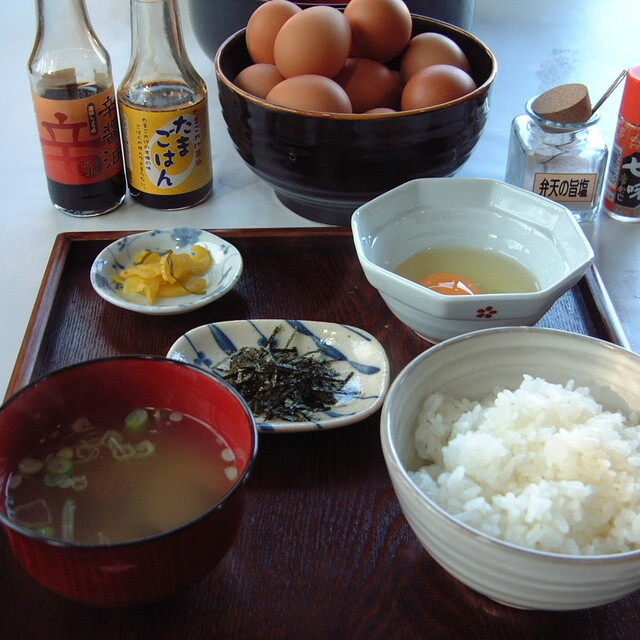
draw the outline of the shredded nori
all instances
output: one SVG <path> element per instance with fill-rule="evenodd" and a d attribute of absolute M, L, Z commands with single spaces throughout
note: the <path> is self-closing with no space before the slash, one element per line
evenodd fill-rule
<path fill-rule="evenodd" d="M 294 332 L 284 347 L 277 347 L 276 336 L 281 327 L 277 327 L 262 347 L 244 347 L 232 353 L 212 368 L 235 388 L 247 402 L 254 415 L 265 420 L 279 419 L 292 422 L 313 420 L 319 412 L 326 411 L 337 402 L 336 395 L 341 391 L 353 374 L 342 378 L 331 366 L 332 362 L 321 348 L 301 354 L 290 345 L 297 332 Z"/>

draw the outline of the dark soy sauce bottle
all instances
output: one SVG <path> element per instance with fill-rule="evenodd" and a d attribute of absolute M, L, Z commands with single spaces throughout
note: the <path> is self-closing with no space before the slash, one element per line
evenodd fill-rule
<path fill-rule="evenodd" d="M 37 30 L 35 42 L 28 64 L 29 75 L 50 198 L 57 209 L 72 216 L 85 217 L 105 214 L 117 208 L 124 200 L 126 187 L 116 100 L 109 55 L 94 33 L 83 0 L 36 0 Z"/>
<path fill-rule="evenodd" d="M 208 114 L 208 100 L 206 84 L 193 67 L 186 52 L 181 32 L 177 2 L 173 0 L 131 0 L 132 48 L 129 67 L 118 89 L 118 104 L 122 127 L 127 178 L 130 194 L 137 202 L 152 208 L 170 210 L 192 207 L 208 198 L 212 190 L 212 170 Z"/>

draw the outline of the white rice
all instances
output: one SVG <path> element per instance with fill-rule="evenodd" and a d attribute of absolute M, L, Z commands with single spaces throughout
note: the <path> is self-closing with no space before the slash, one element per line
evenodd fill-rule
<path fill-rule="evenodd" d="M 542 379 L 525 376 L 521 386 L 516 391 L 504 390 L 481 402 L 452 398 L 436 392 L 424 402 L 415 434 L 416 450 L 425 464 L 411 475 L 419 488 L 446 511 L 464 523 L 491 536 L 526 547 L 549 552 L 576 555 L 594 555 L 624 552 L 640 548 L 640 431 L 636 416 L 607 411 L 593 399 L 587 388 L 576 388 L 572 380 L 564 386 L 549 383 Z"/>

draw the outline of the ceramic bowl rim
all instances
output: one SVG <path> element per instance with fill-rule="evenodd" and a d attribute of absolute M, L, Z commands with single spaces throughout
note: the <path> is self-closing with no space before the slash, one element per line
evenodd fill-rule
<path fill-rule="evenodd" d="M 619 346 L 602 339 L 552 328 L 524 326 L 520 327 L 500 327 L 484 329 L 455 336 L 437 344 L 424 351 L 408 363 L 398 374 L 389 387 L 381 412 L 380 431 L 384 455 L 400 471 L 400 477 L 395 479 L 410 488 L 412 497 L 427 507 L 431 514 L 487 544 L 510 551 L 545 560 L 560 560 L 574 565 L 585 564 L 609 564 L 622 562 L 632 558 L 640 558 L 640 548 L 630 551 L 609 554 L 577 555 L 548 552 L 529 548 L 496 538 L 457 519 L 423 493 L 410 477 L 391 435 L 393 431 L 389 416 L 389 405 L 393 402 L 397 389 L 403 385 L 403 381 L 417 369 L 423 367 L 423 362 L 444 349 L 451 343 L 461 343 L 479 338 L 489 334 L 512 333 L 538 333 L 553 334 L 565 337 L 574 341 L 596 343 L 618 352 L 635 354 Z"/>
<path fill-rule="evenodd" d="M 594 257 L 593 249 L 585 236 L 583 247 L 587 255 L 586 259 L 574 265 L 572 269 L 545 287 L 534 291 L 515 293 L 510 292 L 500 293 L 481 293 L 470 296 L 447 296 L 447 304 L 469 304 L 473 301 L 472 306 L 492 301 L 503 301 L 516 300 L 524 302 L 544 302 L 551 297 L 557 298 L 557 291 L 564 289 L 564 283 L 573 279 L 578 274 L 586 272 L 593 263 Z M 354 211 L 351 218 L 352 233 L 357 254 L 362 265 L 375 273 L 390 286 L 399 286 L 417 295 L 441 303 L 443 296 L 371 260 L 368 256 L 361 239 L 365 233 L 360 224 L 360 219 L 363 218 L 362 209 L 371 203 L 365 203 Z M 423 183 L 427 181 L 448 181 L 452 184 L 471 183 L 491 185 L 517 192 L 521 191 L 529 195 L 535 195 L 530 192 L 496 179 L 460 177 L 449 177 L 417 178 L 404 183 L 382 194 L 376 198 L 388 198 L 392 193 L 406 188 L 413 184 Z M 393 290 L 379 288 L 382 293 L 421 312 L 428 313 L 424 305 L 412 304 L 400 299 Z M 552 201 L 545 203 L 542 198 L 541 203 L 564 208 L 573 229 L 582 232 L 579 226 L 567 208 Z M 381 231 L 392 226 L 389 221 Z"/>
<path fill-rule="evenodd" d="M 137 360 L 167 363 L 184 367 L 205 375 L 230 392 L 239 403 L 247 417 L 251 430 L 252 447 L 247 453 L 247 464 L 230 489 L 215 503 L 199 515 L 175 527 L 150 536 L 106 544 L 102 543 L 87 543 L 63 540 L 46 536 L 15 523 L 0 509 L 0 525 L 7 527 L 17 534 L 51 546 L 63 549 L 108 551 L 154 543 L 165 538 L 173 536 L 200 523 L 232 498 L 245 484 L 256 461 L 258 448 L 258 433 L 255 420 L 246 402 L 234 388 L 223 380 L 208 372 L 191 364 L 156 355 L 117 355 L 96 358 L 75 363 L 53 370 L 31 381 L 13 394 L 0 405 L 0 412 L 2 412 L 34 387 L 44 383 L 60 374 L 89 365 L 99 365 L 105 362 Z"/>

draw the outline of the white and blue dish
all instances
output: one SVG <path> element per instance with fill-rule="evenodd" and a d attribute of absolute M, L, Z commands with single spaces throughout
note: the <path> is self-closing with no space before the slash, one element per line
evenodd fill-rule
<path fill-rule="evenodd" d="M 95 291 L 105 300 L 119 307 L 149 315 L 172 315 L 184 313 L 197 309 L 218 299 L 233 288 L 242 274 L 243 264 L 241 255 L 233 245 L 217 236 L 199 229 L 184 227 L 175 227 L 152 230 L 123 237 L 106 247 L 95 259 L 90 272 L 90 280 Z M 183 296 L 168 298 L 158 298 L 153 305 L 149 305 L 142 294 L 124 294 L 121 287 L 112 280 L 111 276 L 116 275 L 134 263 L 134 256 L 145 251 L 157 252 L 163 254 L 170 250 L 176 253 L 188 253 L 196 244 L 208 248 L 212 258 L 212 264 L 206 273 L 201 275 L 206 279 L 206 294 L 188 294 Z"/>
<path fill-rule="evenodd" d="M 217 365 L 226 359 L 228 355 L 244 347 L 263 347 L 278 326 L 276 347 L 284 347 L 295 333 L 289 346 L 294 347 L 302 354 L 320 349 L 333 361 L 331 367 L 342 377 L 352 374 L 344 389 L 336 395 L 337 401 L 329 410 L 318 414 L 314 420 L 290 422 L 285 420 L 262 421 L 256 416 L 258 428 L 263 432 L 293 432 L 335 428 L 355 423 L 369 416 L 381 407 L 390 379 L 389 363 L 384 349 L 377 339 L 364 330 L 341 324 L 301 320 L 259 319 L 255 320 L 240 320 L 208 324 L 192 329 L 177 340 L 166 355 L 170 358 L 194 364 L 210 371 L 219 372 Z"/>

